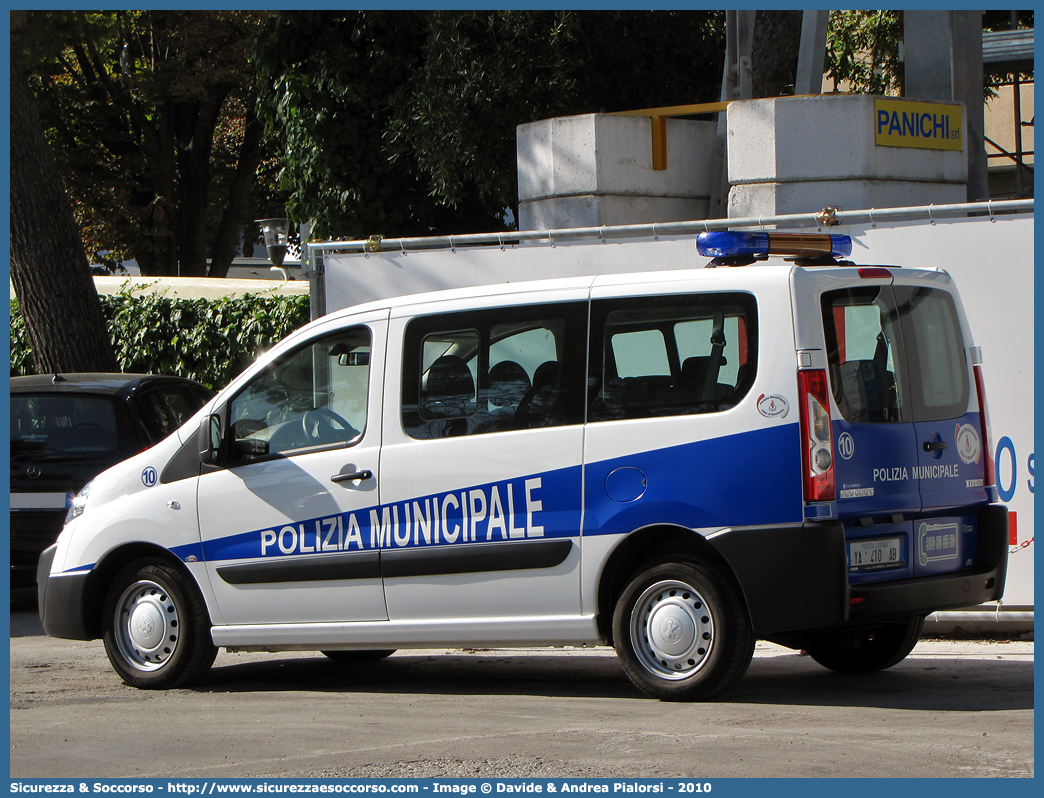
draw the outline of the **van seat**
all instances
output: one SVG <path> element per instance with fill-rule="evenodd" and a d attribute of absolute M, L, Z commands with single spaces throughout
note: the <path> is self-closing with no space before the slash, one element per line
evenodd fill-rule
<path fill-rule="evenodd" d="M 837 380 L 840 390 L 835 392 L 835 397 L 844 418 L 857 422 L 886 422 L 898 420 L 898 404 L 895 377 L 891 371 L 881 369 L 874 360 L 850 360 L 841 364 L 838 370 Z"/>
<path fill-rule="evenodd" d="M 475 383 L 470 371 L 462 358 L 450 355 L 443 355 L 429 369 L 426 383 L 422 392 L 421 405 L 423 415 L 428 418 L 456 418 L 474 414 L 475 390 Z"/>

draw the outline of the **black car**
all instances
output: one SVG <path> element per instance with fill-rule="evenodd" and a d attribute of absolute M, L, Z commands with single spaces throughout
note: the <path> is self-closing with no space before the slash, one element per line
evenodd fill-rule
<path fill-rule="evenodd" d="M 11 377 L 10 416 L 11 456 L 11 587 L 33 587 L 39 554 L 55 541 L 62 527 L 71 498 L 96 475 L 115 464 L 159 442 L 184 423 L 213 395 L 211 391 L 194 381 L 178 377 L 129 374 L 84 373 L 49 376 Z"/>

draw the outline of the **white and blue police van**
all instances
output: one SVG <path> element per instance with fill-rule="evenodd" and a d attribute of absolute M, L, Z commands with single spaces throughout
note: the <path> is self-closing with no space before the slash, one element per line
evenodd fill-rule
<path fill-rule="evenodd" d="M 853 265 L 846 236 L 725 232 L 700 234 L 686 270 L 598 275 L 598 246 L 586 247 L 592 275 L 441 291 L 372 302 L 322 316 L 272 348 L 169 439 L 98 476 L 74 501 L 62 534 L 40 561 L 38 606 L 48 635 L 102 640 L 113 667 L 127 683 L 145 689 L 193 684 L 207 673 L 220 646 L 233 651 L 315 650 L 344 663 L 372 662 L 403 648 L 611 645 L 636 688 L 662 700 L 699 700 L 721 693 L 745 672 L 759 638 L 803 650 L 828 669 L 864 673 L 894 666 L 914 649 L 927 613 L 1000 599 L 1005 581 L 1009 515 L 997 501 L 979 347 L 975 346 L 954 282 L 944 270 Z"/>

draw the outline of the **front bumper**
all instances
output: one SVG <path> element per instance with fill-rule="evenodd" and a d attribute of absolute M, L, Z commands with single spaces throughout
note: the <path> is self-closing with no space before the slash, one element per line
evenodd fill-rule
<path fill-rule="evenodd" d="M 57 547 L 53 544 L 40 555 L 37 573 L 38 610 L 45 632 L 52 637 L 80 640 L 94 639 L 95 635 L 90 632 L 86 617 L 88 572 L 51 575 L 50 571 Z"/>
<path fill-rule="evenodd" d="M 10 515 L 10 558 L 12 587 L 30 587 L 35 585 L 38 563 L 42 552 L 56 541 L 64 522 L 66 510 L 13 510 Z"/>

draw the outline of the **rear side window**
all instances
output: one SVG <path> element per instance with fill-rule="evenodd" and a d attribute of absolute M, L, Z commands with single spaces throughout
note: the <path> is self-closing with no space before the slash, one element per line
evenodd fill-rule
<path fill-rule="evenodd" d="M 955 306 L 949 293 L 933 289 L 883 286 L 828 292 L 821 301 L 833 396 L 842 415 L 847 421 L 878 423 L 940 420 L 964 415 L 969 399 L 968 375 L 963 342 Z"/>
<path fill-rule="evenodd" d="M 709 294 L 600 300 L 593 304 L 590 369 L 591 405 L 589 420 L 596 421 L 717 412 L 734 407 L 752 386 L 756 367 L 757 339 L 756 303 L 748 294 Z"/>
<path fill-rule="evenodd" d="M 406 328 L 403 370 L 402 421 L 408 435 L 421 440 L 582 423 L 583 384 L 586 331 L 586 305 L 580 302 L 551 305 L 481 310 L 416 318 Z"/>

